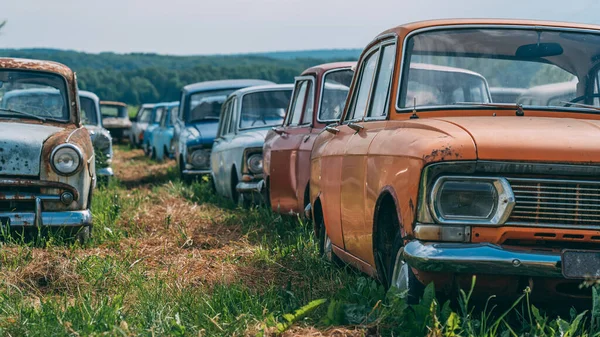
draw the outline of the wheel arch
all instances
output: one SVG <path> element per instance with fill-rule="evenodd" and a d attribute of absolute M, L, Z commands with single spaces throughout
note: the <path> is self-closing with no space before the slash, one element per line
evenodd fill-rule
<path fill-rule="evenodd" d="M 382 264 L 381 256 L 390 253 L 385 251 L 391 250 L 397 232 L 404 238 L 406 234 L 403 226 L 401 214 L 397 195 L 392 186 L 384 186 L 380 192 L 376 202 L 374 210 L 372 243 L 373 245 L 373 255 L 378 276 L 383 277 L 382 273 L 386 267 L 386 263 Z M 393 219 L 388 216 L 395 216 L 397 220 L 397 226 L 393 223 Z"/>
<path fill-rule="evenodd" d="M 320 235 L 319 234 L 320 229 L 320 225 L 323 219 L 323 213 L 322 204 L 320 200 L 320 193 L 316 198 L 313 204 L 313 209 L 312 213 L 313 217 L 313 227 L 316 236 Z M 323 223 L 324 225 L 324 220 Z"/>

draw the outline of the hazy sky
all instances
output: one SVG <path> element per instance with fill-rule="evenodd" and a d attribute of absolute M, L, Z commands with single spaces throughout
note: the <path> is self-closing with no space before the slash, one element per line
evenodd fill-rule
<path fill-rule="evenodd" d="M 7 20 L 7 24 L 0 33 L 0 48 L 48 47 L 93 52 L 109 51 L 120 52 L 151 52 L 182 55 L 189 54 L 242 53 L 248 52 L 332 48 L 361 48 L 382 30 L 407 22 L 435 18 L 464 17 L 524 18 L 591 23 L 600 23 L 600 0 L 506 0 L 502 1 L 476 0 L 274 0 L 23 0 L 0 0 L 0 21 Z"/>

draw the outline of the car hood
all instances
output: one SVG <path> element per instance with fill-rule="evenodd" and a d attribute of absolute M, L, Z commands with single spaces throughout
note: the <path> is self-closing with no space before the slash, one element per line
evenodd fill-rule
<path fill-rule="evenodd" d="M 132 124 L 130 120 L 126 118 L 110 117 L 103 117 L 102 122 L 106 128 L 130 128 Z"/>
<path fill-rule="evenodd" d="M 199 133 L 200 137 L 192 139 L 187 142 L 188 146 L 201 145 L 211 145 L 214 141 L 216 137 L 218 129 L 218 121 L 204 121 L 206 122 L 192 124 L 187 126 L 187 127 L 195 129 Z"/>
<path fill-rule="evenodd" d="M 449 117 L 440 119 L 462 129 L 472 137 L 476 149 L 477 159 L 482 160 L 545 162 L 578 163 L 600 163 L 600 121 L 565 118 L 539 117 L 515 117 Z"/>
<path fill-rule="evenodd" d="M 246 147 L 254 147 L 258 146 L 262 147 L 269 129 L 257 129 L 255 130 L 243 130 L 238 133 L 235 138 L 235 142 L 241 143 Z"/>
<path fill-rule="evenodd" d="M 44 142 L 51 136 L 56 133 L 64 130 L 64 128 L 46 125 L 26 124 L 8 122 L 0 122 L 0 155 L 0 175 L 23 176 L 37 176 L 40 172 L 40 163 L 42 150 Z"/>

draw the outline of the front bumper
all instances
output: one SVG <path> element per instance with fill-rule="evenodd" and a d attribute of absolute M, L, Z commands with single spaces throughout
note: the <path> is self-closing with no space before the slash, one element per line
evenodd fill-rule
<path fill-rule="evenodd" d="M 26 227 L 33 226 L 40 227 L 44 226 L 49 227 L 74 227 L 87 226 L 92 224 L 92 215 L 90 210 L 56 212 L 41 212 L 41 201 L 39 206 L 34 213 L 26 213 L 22 212 L 14 213 L 0 213 L 0 219 L 2 219 L 2 224 L 12 227 Z"/>
<path fill-rule="evenodd" d="M 428 272 L 442 272 L 476 274 L 512 275 L 519 276 L 563 278 L 560 251 L 536 251 L 521 249 L 514 247 L 509 248 L 487 243 L 427 243 L 416 240 L 408 243 L 404 248 L 403 256 L 408 265 L 418 270 Z"/>
<path fill-rule="evenodd" d="M 264 180 L 260 179 L 262 180 L 251 182 L 241 182 L 237 184 L 236 189 L 238 192 L 243 193 L 261 193 L 264 187 Z"/>
<path fill-rule="evenodd" d="M 111 177 L 114 176 L 114 172 L 112 168 L 113 167 L 104 167 L 106 168 L 101 168 L 96 170 L 96 174 L 99 176 L 107 176 Z"/>

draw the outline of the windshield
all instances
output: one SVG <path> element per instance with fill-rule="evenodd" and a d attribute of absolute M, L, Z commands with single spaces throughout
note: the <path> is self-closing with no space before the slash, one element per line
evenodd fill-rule
<path fill-rule="evenodd" d="M 160 124 L 162 117 L 165 112 L 166 107 L 158 107 L 155 112 L 153 121 L 151 122 L 154 124 Z"/>
<path fill-rule="evenodd" d="M 319 121 L 336 121 L 340 119 L 345 103 L 354 72 L 349 69 L 345 70 L 337 71 L 326 74 L 323 83 L 323 89 L 319 114 Z"/>
<path fill-rule="evenodd" d="M 114 117 L 123 118 L 127 117 L 128 112 L 126 107 L 118 105 L 100 105 L 100 109 L 101 111 L 102 117 Z"/>
<path fill-rule="evenodd" d="M 292 88 L 288 90 L 268 91 L 251 93 L 244 95 L 241 107 L 240 129 L 257 128 L 281 125 L 292 94 Z"/>
<path fill-rule="evenodd" d="M 85 97 L 80 96 L 81 112 L 81 120 L 82 124 L 87 125 L 98 125 L 96 106 L 95 102 L 91 98 Z"/>
<path fill-rule="evenodd" d="M 30 71 L 0 70 L 0 117 L 20 118 L 29 119 L 43 118 L 67 122 L 70 118 L 68 104 L 68 98 L 65 80 L 58 75 Z"/>
<path fill-rule="evenodd" d="M 203 120 L 214 120 L 218 121 L 220 114 L 221 107 L 228 95 L 239 89 L 237 88 L 233 88 L 229 89 L 201 92 L 189 95 L 189 104 L 187 104 L 188 117 L 186 121 L 193 122 Z"/>
<path fill-rule="evenodd" d="M 580 32 L 537 29 L 526 29 L 490 28 L 486 29 L 459 29 L 432 31 L 414 35 L 407 42 L 400 99 L 397 104 L 399 109 L 450 107 L 466 103 L 517 103 L 544 109 L 584 109 L 568 102 L 600 106 L 597 64 L 600 60 L 600 35 Z"/>

